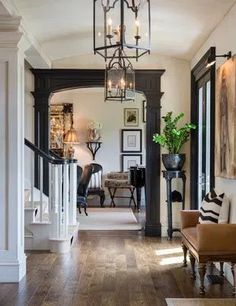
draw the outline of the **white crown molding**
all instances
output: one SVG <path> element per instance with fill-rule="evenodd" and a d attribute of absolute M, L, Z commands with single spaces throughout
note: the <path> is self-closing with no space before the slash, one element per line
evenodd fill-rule
<path fill-rule="evenodd" d="M 51 61 L 45 53 L 40 44 L 30 31 L 28 26 L 25 23 L 24 19 L 20 17 L 20 13 L 15 6 L 11 0 L 1 0 L 2 4 L 9 13 L 9 15 L 1 15 L 0 22 L 0 32 L 6 31 L 9 35 L 9 31 L 19 31 L 19 33 L 23 33 L 21 35 L 22 38 L 19 44 L 20 49 L 25 52 L 25 56 L 26 60 L 30 63 L 32 67 L 37 68 L 49 68 L 52 66 Z M 8 47 L 5 40 L 2 44 L 0 41 L 0 47 Z M 12 44 L 10 42 L 9 47 L 12 47 Z M 5 38 L 4 35 L 0 38 Z"/>
<path fill-rule="evenodd" d="M 16 48 L 22 37 L 22 33 L 18 32 L 1 32 L 0 30 L 0 48 Z"/>
<path fill-rule="evenodd" d="M 21 17 L 17 16 L 4 16 L 2 15 L 0 19 L 0 31 L 17 31 L 19 28 L 21 21 Z"/>
<path fill-rule="evenodd" d="M 8 12 L 10 16 L 17 15 L 18 15 L 18 12 L 16 8 L 12 2 L 11 0 L 1 0 L 2 5 L 3 5 Z"/>

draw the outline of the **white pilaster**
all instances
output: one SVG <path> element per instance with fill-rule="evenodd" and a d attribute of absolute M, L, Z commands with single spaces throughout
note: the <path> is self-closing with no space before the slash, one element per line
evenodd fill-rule
<path fill-rule="evenodd" d="M 0 144 L 1 148 L 0 153 L 0 252 L 0 282 L 18 282 L 23 278 L 26 272 L 26 258 L 24 252 L 24 123 L 24 53 L 20 50 L 19 45 L 22 36 L 18 29 L 20 25 L 20 18 L 16 17 L 3 17 L 0 23 L 0 120 Z"/>

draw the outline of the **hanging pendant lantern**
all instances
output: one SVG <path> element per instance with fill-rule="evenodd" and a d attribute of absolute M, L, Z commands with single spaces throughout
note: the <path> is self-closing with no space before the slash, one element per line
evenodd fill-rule
<path fill-rule="evenodd" d="M 93 23 L 94 54 L 99 53 L 105 60 L 113 58 L 115 49 L 119 48 L 125 51 L 125 57 L 130 58 L 135 58 L 136 60 L 143 55 L 150 52 L 150 38 L 151 34 L 150 15 L 150 0 L 94 0 Z"/>
<path fill-rule="evenodd" d="M 125 57 L 125 53 L 120 49 L 118 48 L 114 53 L 113 57 L 109 63 L 106 67 L 105 74 L 105 101 L 135 101 L 135 73 L 132 66 L 131 62 Z"/>

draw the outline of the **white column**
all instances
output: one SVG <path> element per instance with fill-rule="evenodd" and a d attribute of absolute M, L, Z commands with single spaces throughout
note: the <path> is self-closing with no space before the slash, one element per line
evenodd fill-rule
<path fill-rule="evenodd" d="M 26 272 L 26 258 L 24 252 L 24 123 L 24 54 L 19 48 L 19 44 L 22 35 L 18 30 L 20 23 L 20 19 L 16 17 L 1 17 L 0 28 L 0 128 L 0 165 L 1 169 L 0 174 L 0 282 L 17 282 L 21 280 Z"/>

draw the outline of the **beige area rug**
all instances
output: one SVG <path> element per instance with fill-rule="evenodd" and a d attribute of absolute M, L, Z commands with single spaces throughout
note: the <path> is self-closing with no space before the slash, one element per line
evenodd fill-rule
<path fill-rule="evenodd" d="M 128 208 L 87 208 L 88 216 L 84 215 L 83 209 L 81 209 L 82 214 L 78 214 L 79 230 L 118 230 L 141 230 L 141 224 L 138 223 L 133 213 L 132 209 Z"/>
<path fill-rule="evenodd" d="M 236 306 L 236 299 L 177 299 L 169 298 L 171 299 L 166 299 L 167 305 L 170 306 Z"/>

